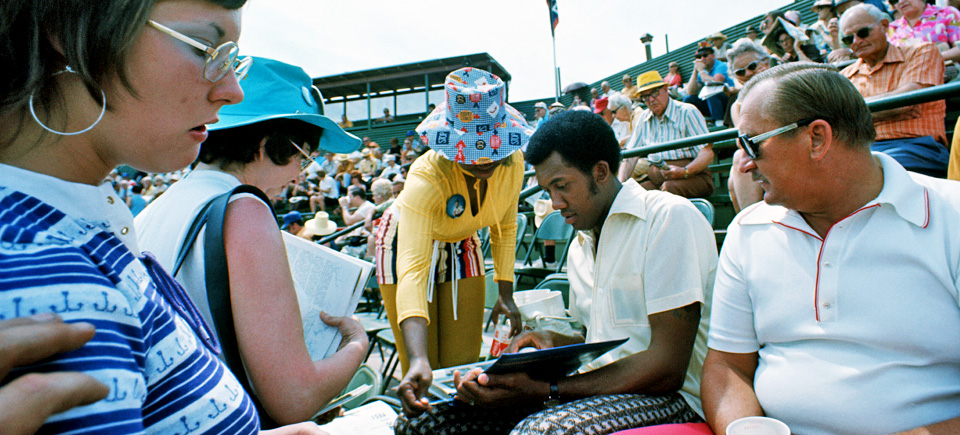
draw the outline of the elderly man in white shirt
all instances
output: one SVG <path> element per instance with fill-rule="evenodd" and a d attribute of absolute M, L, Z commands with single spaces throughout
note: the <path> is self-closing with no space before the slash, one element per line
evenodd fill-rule
<path fill-rule="evenodd" d="M 732 420 L 762 414 L 785 422 L 793 433 L 815 434 L 960 433 L 960 225 L 960 184 L 909 172 L 890 157 L 869 151 L 876 134 L 869 109 L 852 83 L 829 67 L 816 64 L 787 64 L 765 71 L 747 83 L 741 92 L 740 146 L 746 156 L 738 167 L 764 187 L 764 201 L 744 209 L 729 227 L 717 272 L 707 356 L 703 368 L 702 396 L 705 414 L 714 432 L 721 434 Z"/>

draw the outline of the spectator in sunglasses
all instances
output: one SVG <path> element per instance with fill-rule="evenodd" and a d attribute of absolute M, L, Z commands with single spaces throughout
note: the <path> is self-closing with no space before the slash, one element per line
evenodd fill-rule
<path fill-rule="evenodd" d="M 728 102 L 728 97 L 721 92 L 704 100 L 700 99 L 698 95 L 702 87 L 715 83 L 720 83 L 733 87 L 733 81 L 729 76 L 727 64 L 716 59 L 715 49 L 710 43 L 705 41 L 700 43 L 695 55 L 694 66 L 694 72 L 686 85 L 687 95 L 683 101 L 696 106 L 705 117 L 709 117 L 714 122 L 722 123 Z"/>
<path fill-rule="evenodd" d="M 669 64 L 669 69 L 668 74 L 664 77 L 664 81 L 666 82 L 671 89 L 676 89 L 683 85 L 682 84 L 683 80 L 681 71 L 678 63 L 672 60 Z"/>
<path fill-rule="evenodd" d="M 908 173 L 888 155 L 869 151 L 876 134 L 869 110 L 855 87 L 829 66 L 799 62 L 775 67 L 753 78 L 741 91 L 742 107 L 738 145 L 750 156 L 740 167 L 765 187 L 764 201 L 742 211 L 729 226 L 720 255 L 712 299 L 708 351 L 703 366 L 701 389 L 705 418 L 715 433 L 722 433 L 730 422 L 744 416 L 763 415 L 783 421 L 796 434 L 960 433 L 960 347 L 955 346 L 960 324 L 957 251 L 960 192 L 956 183 Z"/>
<path fill-rule="evenodd" d="M 739 125 L 741 103 L 739 97 L 740 89 L 756 75 L 770 68 L 770 55 L 763 46 L 748 39 L 744 38 L 737 41 L 727 55 L 736 80 L 740 86 L 729 91 L 730 98 L 737 98 L 732 104 L 730 109 L 731 121 L 735 127 Z M 733 155 L 733 163 L 728 180 L 728 190 L 735 212 L 739 212 L 742 208 L 762 200 L 763 191 L 759 184 L 753 181 L 750 175 L 738 171 L 739 164 L 743 157 L 743 152 L 738 149 Z"/>
<path fill-rule="evenodd" d="M 901 47 L 891 44 L 886 37 L 889 22 L 881 11 L 873 6 L 864 4 L 855 6 L 843 14 L 840 23 L 843 39 L 859 59 L 843 70 L 842 74 L 849 78 L 867 100 L 893 95 L 938 85 L 943 83 L 944 62 L 937 48 L 930 43 Z M 873 113 L 873 118 L 877 132 L 876 141 L 872 146 L 872 150 L 889 154 L 908 170 L 934 176 L 945 177 L 949 158 L 944 123 L 946 104 L 941 100 Z"/>

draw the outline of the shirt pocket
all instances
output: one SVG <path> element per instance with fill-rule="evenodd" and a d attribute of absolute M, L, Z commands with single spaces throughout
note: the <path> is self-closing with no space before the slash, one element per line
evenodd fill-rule
<path fill-rule="evenodd" d="M 610 287 L 607 305 L 614 327 L 641 326 L 648 326 L 648 321 L 645 310 L 645 303 L 642 274 L 625 274 L 621 280 Z"/>

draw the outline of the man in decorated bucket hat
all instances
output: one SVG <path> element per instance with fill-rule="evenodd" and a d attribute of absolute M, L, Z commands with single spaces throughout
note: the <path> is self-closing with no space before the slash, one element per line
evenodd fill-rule
<path fill-rule="evenodd" d="M 708 133 L 704 117 L 694 105 L 673 100 L 668 94 L 666 84 L 657 71 L 650 71 L 639 75 L 637 96 L 649 108 L 634 116 L 635 125 L 631 137 L 627 142 L 625 150 L 663 143 Z M 708 167 L 715 156 L 711 144 L 693 146 L 650 154 L 647 158 L 652 161 L 663 161 L 663 166 L 638 164 L 639 158 L 626 159 L 620 169 L 619 176 L 621 181 L 646 174 L 649 178 L 640 185 L 648 190 L 662 190 L 689 198 L 710 196 L 714 189 L 713 180 Z"/>
<path fill-rule="evenodd" d="M 378 281 L 397 344 L 404 376 L 398 390 L 406 415 L 414 416 L 431 408 L 423 399 L 432 381 L 431 369 L 477 362 L 479 355 L 485 296 L 484 262 L 477 231 L 489 226 L 500 308 L 506 312 L 514 333 L 520 332 L 520 315 L 513 298 L 517 206 L 522 185 L 524 166 L 521 150 L 533 132 L 519 112 L 506 104 L 506 85 L 497 75 L 475 68 L 462 68 L 449 74 L 445 81 L 445 99 L 416 129 L 421 139 L 430 149 L 411 165 L 403 191 L 382 219 L 376 235 L 376 254 Z"/>

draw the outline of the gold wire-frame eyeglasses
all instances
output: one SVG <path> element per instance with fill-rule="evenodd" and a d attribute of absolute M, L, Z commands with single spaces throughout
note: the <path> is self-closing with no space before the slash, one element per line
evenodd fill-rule
<path fill-rule="evenodd" d="M 248 56 L 238 59 L 239 49 L 236 43 L 232 41 L 226 42 L 215 48 L 207 45 L 152 20 L 148 20 L 148 25 L 160 31 L 205 53 L 207 57 L 203 72 L 203 77 L 210 82 L 216 82 L 222 79 L 232 67 L 238 80 L 243 80 L 253 62 L 252 58 Z"/>

